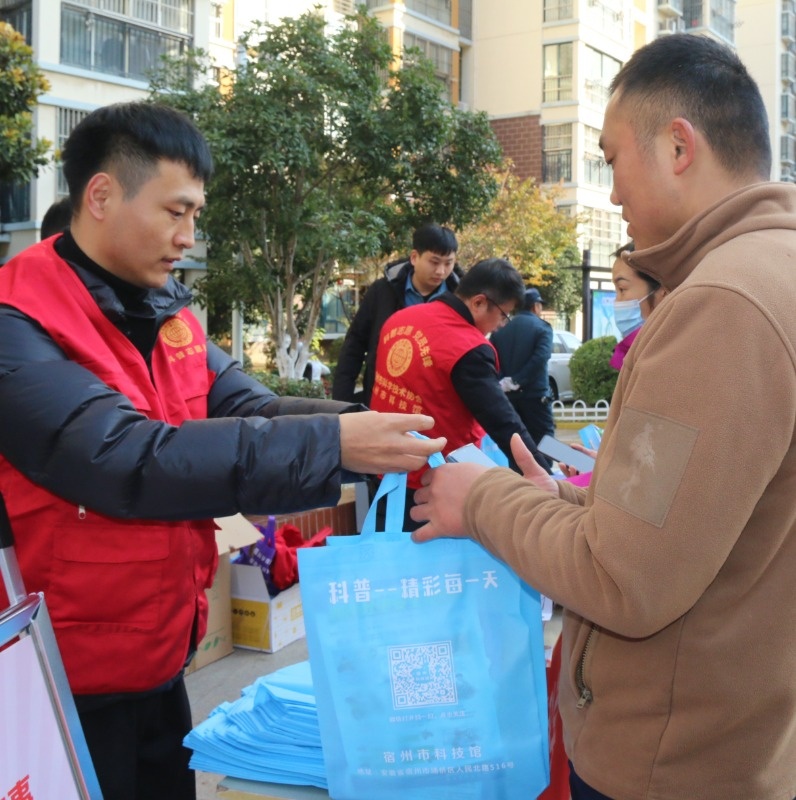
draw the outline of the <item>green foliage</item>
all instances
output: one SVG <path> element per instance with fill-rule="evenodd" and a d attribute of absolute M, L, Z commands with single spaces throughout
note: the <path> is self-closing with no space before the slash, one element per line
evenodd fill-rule
<path fill-rule="evenodd" d="M 587 341 L 576 350 L 569 363 L 573 392 L 576 399 L 580 399 L 592 406 L 599 400 L 611 401 L 619 372 L 610 366 L 609 362 L 617 341 L 614 336 L 604 336 Z"/>
<path fill-rule="evenodd" d="M 198 287 L 210 312 L 234 304 L 242 306 L 246 320 L 268 317 L 280 375 L 294 375 L 302 369 L 320 312 L 322 296 L 340 265 L 392 251 L 399 240 L 403 244 L 417 225 L 430 219 L 459 227 L 484 212 L 498 188 L 486 169 L 500 159 L 500 150 L 485 115 L 459 111 L 446 102 L 429 61 L 410 57 L 399 70 L 394 68 L 392 51 L 378 22 L 362 11 L 349 19 L 350 23 L 328 36 L 322 16 L 311 12 L 273 25 L 259 23 L 241 38 L 248 59 L 215 85 L 201 79 L 209 77 L 210 59 L 198 50 L 179 60 L 164 60 L 162 69 L 152 76 L 152 97 L 191 113 L 209 140 L 217 171 L 206 190 L 208 204 L 200 222 L 208 241 L 208 273 Z"/>
<path fill-rule="evenodd" d="M 259 371 L 251 371 L 249 374 L 276 394 L 280 396 L 285 396 L 326 399 L 329 395 L 323 382 L 315 382 L 302 379 L 283 378 L 273 373 L 267 373 Z"/>
<path fill-rule="evenodd" d="M 47 151 L 52 144 L 45 139 L 33 140 L 32 110 L 39 96 L 49 89 L 49 83 L 34 62 L 32 49 L 26 44 L 23 36 L 7 23 L 0 21 L 0 183 L 25 183 L 32 177 L 38 174 L 38 168 L 48 163 Z"/>
<path fill-rule="evenodd" d="M 581 261 L 576 242 L 577 219 L 556 207 L 557 190 L 542 190 L 532 178 L 520 181 L 505 168 L 494 177 L 500 190 L 486 214 L 460 232 L 459 261 L 469 267 L 479 260 L 496 256 L 508 259 L 519 271 L 527 283 L 542 289 L 548 306 L 566 314 L 571 314 L 581 306 L 580 272 L 566 268 Z"/>

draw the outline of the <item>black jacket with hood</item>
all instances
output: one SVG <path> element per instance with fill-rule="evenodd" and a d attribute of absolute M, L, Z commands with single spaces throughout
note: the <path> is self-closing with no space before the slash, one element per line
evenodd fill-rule
<path fill-rule="evenodd" d="M 347 332 L 336 366 L 331 396 L 336 400 L 350 402 L 360 401 L 369 406 L 375 373 L 375 362 L 379 334 L 384 323 L 393 313 L 405 307 L 405 284 L 412 267 L 408 258 L 386 264 L 384 271 L 384 277 L 377 279 L 367 290 Z M 453 292 L 458 285 L 462 272 L 458 264 L 446 280 L 447 291 Z M 362 397 L 354 391 L 364 361 L 365 367 Z"/>
<path fill-rule="evenodd" d="M 111 390 L 87 370 L 70 360 L 39 324 L 12 307 L 0 305 L 0 418 L 14 423 L 0 425 L 0 452 L 21 472 L 51 492 L 112 516 L 151 519 L 198 519 L 242 513 L 281 513 L 335 504 L 339 499 L 341 482 L 350 478 L 341 467 L 338 413 L 362 408 L 332 401 L 279 397 L 242 371 L 240 364 L 211 342 L 207 343 L 208 368 L 215 376 L 208 398 L 208 416 L 212 421 L 189 421 L 177 427 L 141 416 L 125 396 Z M 142 292 L 113 278 L 84 257 L 75 264 L 73 242 L 67 232 L 55 247 L 80 277 L 103 312 L 145 355 L 163 322 L 190 302 L 190 292 L 171 278 L 163 288 Z M 65 256 L 61 243 L 72 245 Z M 123 441 L 125 446 L 108 446 Z"/>

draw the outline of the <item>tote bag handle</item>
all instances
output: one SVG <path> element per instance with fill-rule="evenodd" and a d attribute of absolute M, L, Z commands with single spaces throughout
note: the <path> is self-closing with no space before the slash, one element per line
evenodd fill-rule
<path fill-rule="evenodd" d="M 397 532 L 402 530 L 404 517 L 407 473 L 385 473 L 382 478 L 377 492 L 363 522 L 361 534 L 367 536 L 376 533 L 376 511 L 377 505 L 382 498 L 386 498 L 385 531 L 390 532 Z M 441 453 L 435 453 L 428 457 L 428 464 L 432 468 L 442 465 L 445 461 Z M 413 431 L 409 433 L 416 438 L 428 439 L 423 435 Z"/>

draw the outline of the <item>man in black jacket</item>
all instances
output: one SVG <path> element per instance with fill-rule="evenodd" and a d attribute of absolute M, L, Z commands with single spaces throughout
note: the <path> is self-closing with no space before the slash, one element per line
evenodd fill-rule
<path fill-rule="evenodd" d="M 401 308 L 427 302 L 449 291 L 455 291 L 462 273 L 455 263 L 458 243 L 451 229 L 433 224 L 427 224 L 417 229 L 413 236 L 413 248 L 409 257 L 386 265 L 383 277 L 376 280 L 367 290 L 347 332 L 335 371 L 332 393 L 334 399 L 348 402 L 361 401 L 366 405 L 370 404 L 379 334 L 386 319 Z M 362 393 L 356 392 L 356 384 L 364 361 L 365 369 Z"/>
<path fill-rule="evenodd" d="M 530 288 L 525 291 L 523 309 L 517 312 L 510 322 L 492 335 L 491 341 L 497 351 L 500 363 L 501 386 L 536 443 L 545 435 L 555 436 L 555 425 L 552 412 L 548 370 L 548 362 L 552 352 L 553 334 L 551 325 L 540 317 L 543 301 L 538 289 Z M 553 461 L 542 455 L 549 468 Z"/>

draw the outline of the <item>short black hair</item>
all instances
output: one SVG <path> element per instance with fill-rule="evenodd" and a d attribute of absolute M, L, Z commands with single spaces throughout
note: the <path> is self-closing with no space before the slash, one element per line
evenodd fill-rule
<path fill-rule="evenodd" d="M 67 195 L 52 203 L 43 216 L 40 232 L 40 238 L 45 239 L 56 234 L 60 233 L 69 226 L 72 216 L 72 206 L 70 198 Z"/>
<path fill-rule="evenodd" d="M 465 273 L 455 291 L 456 296 L 467 299 L 480 294 L 484 294 L 500 306 L 507 302 L 514 302 L 516 306 L 521 306 L 524 300 L 525 288 L 522 278 L 514 266 L 504 259 L 498 258 L 490 258 L 478 262 Z"/>
<path fill-rule="evenodd" d="M 87 115 L 72 131 L 62 151 L 63 170 L 69 189 L 69 194 L 74 208 L 79 208 L 82 195 L 91 177 L 100 172 L 113 172 L 128 198 L 134 196 L 142 184 L 155 173 L 160 159 L 184 164 L 195 177 L 207 182 L 212 174 L 213 165 L 209 147 L 204 137 L 188 116 L 170 107 L 161 104 L 139 101 L 104 106 Z"/>
<path fill-rule="evenodd" d="M 412 248 L 420 254 L 428 251 L 445 256 L 458 251 L 458 243 L 455 234 L 449 228 L 432 223 L 428 223 L 416 229 L 413 235 Z"/>
<path fill-rule="evenodd" d="M 660 37 L 636 51 L 611 82 L 611 93 L 620 93 L 619 103 L 629 106 L 629 118 L 640 146 L 649 150 L 657 134 L 672 118 L 683 117 L 704 135 L 720 164 L 732 175 L 745 174 L 752 168 L 760 178 L 768 179 L 771 171 L 771 155 L 767 114 L 757 85 L 736 53 L 727 46 L 702 35 L 681 33 Z"/>

